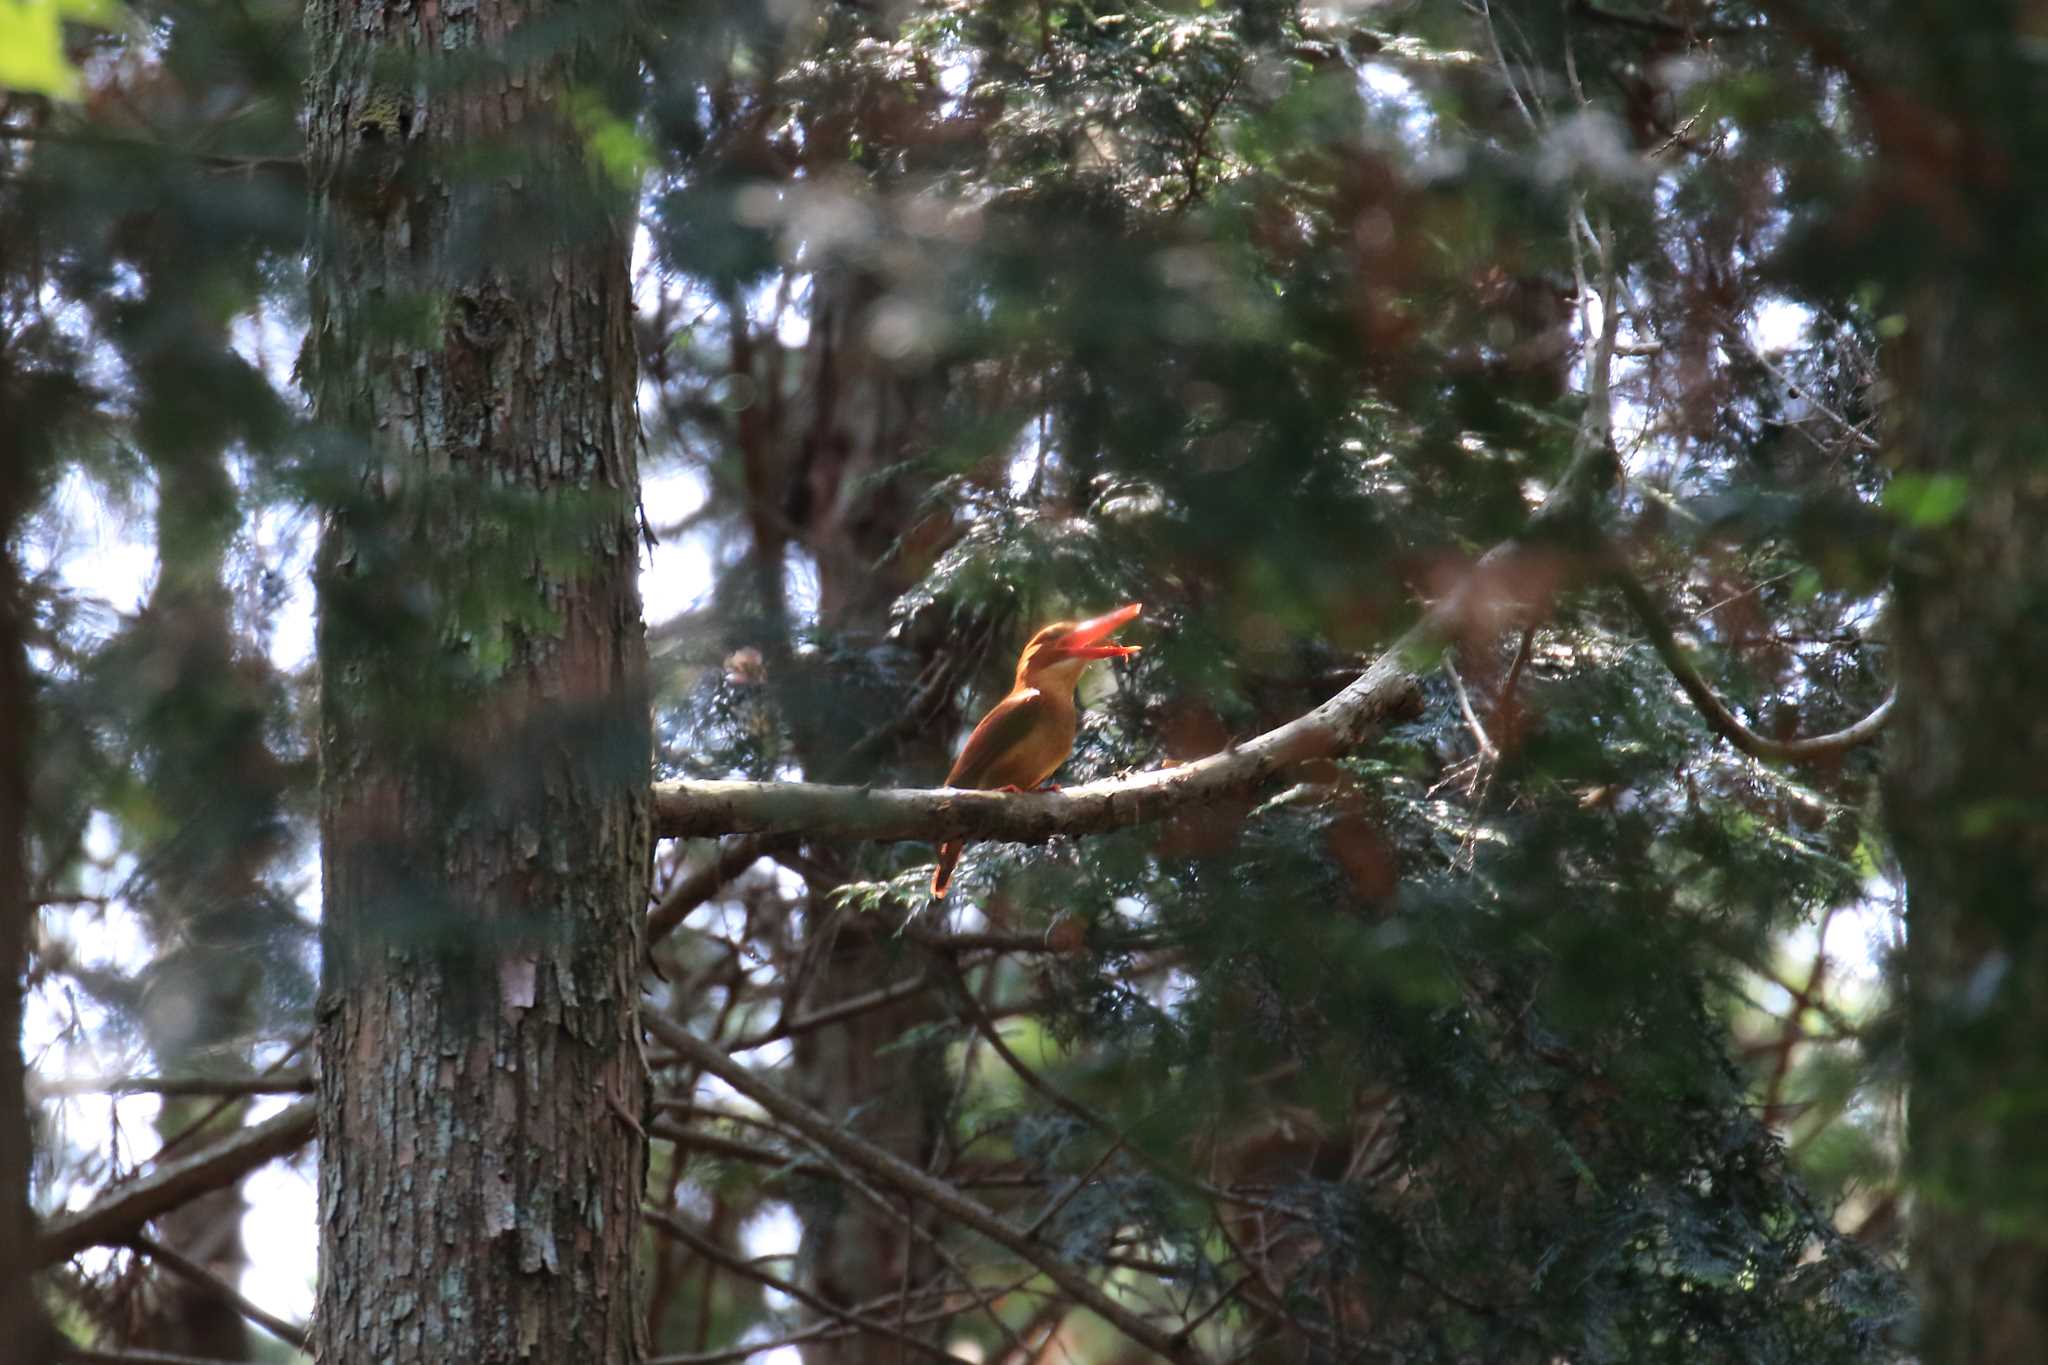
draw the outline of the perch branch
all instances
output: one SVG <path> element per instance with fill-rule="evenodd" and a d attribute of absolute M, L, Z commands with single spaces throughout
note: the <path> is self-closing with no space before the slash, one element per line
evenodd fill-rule
<path fill-rule="evenodd" d="M 654 785 L 654 824 L 659 838 L 727 833 L 768 834 L 820 833 L 877 840 L 997 839 L 1035 844 L 1056 836 L 1097 833 L 1147 822 L 1248 790 L 1289 765 L 1346 751 L 1376 733 L 1387 720 L 1413 710 L 1418 692 L 1406 649 L 1420 645 L 1434 612 L 1347 687 L 1312 711 L 1227 751 L 1179 767 L 1071 788 L 1061 793 L 1006 793 L 952 789 L 886 789 L 824 784 L 730 781 L 677 781 Z"/>
<path fill-rule="evenodd" d="M 1419 670 L 1429 667 L 1461 625 L 1483 611 L 1487 582 L 1525 550 L 1561 540 L 1583 542 L 1598 492 L 1612 482 L 1617 462 L 1605 439 L 1580 441 L 1571 464 L 1522 534 L 1488 550 L 1459 588 L 1437 601 L 1351 683 L 1308 713 L 1222 752 L 1183 765 L 1048 793 L 1009 793 L 955 789 L 888 789 L 813 783 L 726 781 L 668 781 L 653 785 L 653 833 L 663 838 L 737 834 L 827 834 L 839 838 L 879 840 L 992 839 L 1031 843 L 1134 826 L 1248 792 L 1288 766 L 1345 753 L 1379 733 L 1386 723 L 1420 712 Z"/>
<path fill-rule="evenodd" d="M 269 1076 L 247 1077 L 102 1077 L 65 1078 L 45 1081 L 31 1078 L 29 1087 L 31 1098 L 39 1101 L 93 1094 L 122 1095 L 150 1094 L 169 1097 L 223 1097 L 232 1098 L 313 1092 L 314 1080 L 308 1072 L 287 1072 Z"/>

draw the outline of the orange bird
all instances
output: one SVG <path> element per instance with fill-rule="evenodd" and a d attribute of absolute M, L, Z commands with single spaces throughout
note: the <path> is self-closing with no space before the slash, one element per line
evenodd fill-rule
<path fill-rule="evenodd" d="M 1142 604 L 1131 604 L 1083 622 L 1056 622 L 1036 632 L 1019 657 L 1013 689 L 975 726 L 946 779 L 945 786 L 989 790 L 1022 791 L 1040 787 L 1070 754 L 1078 727 L 1073 692 L 1084 669 L 1092 660 L 1135 655 L 1139 648 L 1101 643 L 1111 634 L 1139 616 Z M 960 840 L 941 843 L 930 889 L 934 898 L 944 898 L 964 844 Z"/>

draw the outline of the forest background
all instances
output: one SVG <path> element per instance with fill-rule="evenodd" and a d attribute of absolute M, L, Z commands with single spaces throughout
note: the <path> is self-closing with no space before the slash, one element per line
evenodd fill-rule
<path fill-rule="evenodd" d="M 4 0 L 0 41 L 0 1027 L 0 1313 L 0 1338 L 27 1361 L 1143 1361 L 2031 1361 L 2048 1351 L 2048 737 L 2048 424 L 2041 419 L 2048 234 L 2048 9 L 2033 1 L 1633 0 L 1083 3 L 1054 0 L 307 0 Z M 1063 793 L 931 794 L 1037 625 L 1142 601 L 1138 657 L 1095 667 Z M 924 895 L 935 843 L 973 838 L 948 902 Z"/>

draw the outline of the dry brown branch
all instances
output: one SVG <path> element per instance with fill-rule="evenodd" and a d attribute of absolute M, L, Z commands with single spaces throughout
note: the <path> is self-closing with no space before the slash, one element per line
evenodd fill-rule
<path fill-rule="evenodd" d="M 1616 553 L 1609 554 L 1607 573 L 1637 616 L 1660 658 L 1710 727 L 1742 753 L 1767 762 L 1802 762 L 1832 757 L 1877 739 L 1889 720 L 1898 696 L 1894 687 L 1871 713 L 1842 730 L 1801 739 L 1778 740 L 1765 737 L 1748 728 L 1718 697 L 1690 659 L 1649 590 Z"/>
<path fill-rule="evenodd" d="M 973 1365 L 966 1358 L 954 1355 L 933 1343 L 884 1321 L 835 1305 L 816 1294 L 757 1265 L 731 1256 L 714 1242 L 695 1233 L 683 1221 L 659 1210 L 647 1209 L 642 1212 L 646 1221 L 728 1272 L 756 1281 L 853 1328 L 898 1342 L 922 1354 L 957 1365 Z"/>
<path fill-rule="evenodd" d="M 648 914 L 646 930 L 649 949 L 673 932 L 690 913 L 712 897 L 766 853 L 770 840 L 756 837 L 741 837 L 723 843 L 707 863 L 676 881 L 656 907 Z"/>
<path fill-rule="evenodd" d="M 129 1240 L 132 1247 L 166 1270 L 196 1285 L 230 1306 L 240 1315 L 300 1352 L 311 1352 L 311 1345 L 306 1328 L 274 1315 L 248 1299 L 227 1282 L 173 1249 L 143 1235 L 138 1234 Z"/>
<path fill-rule="evenodd" d="M 318 1111 L 313 1101 L 303 1101 L 261 1123 L 243 1129 L 195 1153 L 160 1165 L 148 1174 L 116 1188 L 80 1212 L 50 1221 L 42 1230 L 33 1258 L 40 1267 L 56 1263 L 90 1246 L 127 1243 L 147 1221 L 184 1204 L 196 1196 L 232 1185 L 266 1162 L 294 1151 L 315 1137 Z"/>
<path fill-rule="evenodd" d="M 1171 1361 L 1197 1360 L 1189 1342 L 1155 1325 L 1110 1296 L 1086 1274 L 1021 1233 L 991 1210 L 916 1166 L 849 1133 L 839 1125 L 732 1060 L 722 1050 L 667 1019 L 650 1014 L 647 1027 L 677 1054 L 717 1077 L 765 1109 L 820 1150 L 829 1152 L 886 1185 L 923 1202 L 1037 1267 L 1063 1291 L 1138 1344 Z"/>
<path fill-rule="evenodd" d="M 130 1077 L 69 1078 L 45 1081 L 30 1078 L 30 1099 L 35 1101 L 93 1094 L 124 1095 L 150 1094 L 173 1097 L 214 1097 L 239 1098 L 272 1095 L 312 1093 L 314 1077 L 302 1071 L 268 1076 L 246 1077 Z"/>

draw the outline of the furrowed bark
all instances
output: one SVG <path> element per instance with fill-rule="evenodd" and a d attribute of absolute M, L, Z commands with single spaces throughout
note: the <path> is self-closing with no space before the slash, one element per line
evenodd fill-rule
<path fill-rule="evenodd" d="M 632 203 L 582 161 L 576 125 L 595 97 L 573 79 L 572 55 L 606 43 L 576 24 L 607 22 L 608 10 L 499 0 L 444 8 L 373 0 L 310 0 L 309 157 L 315 216 L 308 379 L 329 444 L 330 514 L 321 563 L 323 987 L 319 1009 L 322 1273 L 314 1337 L 323 1365 L 538 1361 L 629 1362 L 645 1354 L 631 1271 L 646 1162 L 637 1003 L 649 859 L 647 662 L 636 579 L 637 438 L 626 236 Z"/>

